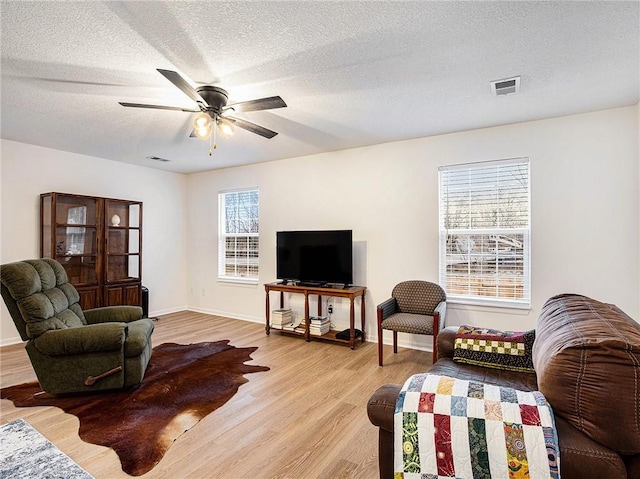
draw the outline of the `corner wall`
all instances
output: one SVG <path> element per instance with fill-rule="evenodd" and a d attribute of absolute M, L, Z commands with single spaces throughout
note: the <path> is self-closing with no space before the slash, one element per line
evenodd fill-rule
<path fill-rule="evenodd" d="M 448 325 L 469 323 L 514 330 L 534 328 L 542 304 L 553 295 L 566 292 L 581 293 L 619 306 L 639 322 L 640 318 L 639 129 L 637 105 L 592 113 L 458 133 L 200 173 L 188 176 L 188 303 L 192 309 L 256 321 L 264 321 L 264 282 L 275 281 L 275 233 L 279 230 L 308 229 L 352 229 L 354 234 L 355 284 L 367 285 L 367 339 L 375 342 L 375 306 L 387 298 L 394 284 L 405 279 L 438 280 L 438 166 L 514 157 L 531 158 L 532 211 L 532 308 L 528 311 L 454 305 L 448 309 Z M 221 190 L 258 186 L 260 191 L 260 281 L 257 287 L 217 282 L 217 193 Z M 339 328 L 347 328 L 348 303 L 335 299 L 333 320 Z M 405 346 L 431 348 L 431 339 L 400 335 Z M 292 294 L 287 300 L 298 313 L 302 311 L 302 299 Z"/>
<path fill-rule="evenodd" d="M 39 257 L 39 194 L 51 191 L 137 200 L 143 201 L 143 284 L 150 289 L 150 312 L 155 314 L 186 309 L 186 255 L 187 234 L 185 221 L 187 176 L 147 168 L 0 139 L 1 163 L 0 168 L 1 202 L 0 210 L 1 238 L 0 263 Z M 5 305 L 1 301 L 0 314 L 0 345 L 19 342 L 20 338 Z"/>

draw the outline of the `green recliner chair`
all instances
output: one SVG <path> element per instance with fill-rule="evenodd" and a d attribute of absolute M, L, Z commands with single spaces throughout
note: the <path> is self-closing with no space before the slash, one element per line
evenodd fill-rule
<path fill-rule="evenodd" d="M 11 263 L 0 266 L 1 294 L 22 339 L 27 342 L 26 349 L 43 391 L 53 395 L 125 388 L 137 385 L 141 382 L 152 353 L 151 337 L 154 327 L 153 321 L 147 318 L 142 319 L 142 308 L 135 306 L 111 306 L 83 311 L 80 306 L 78 292 L 68 281 L 66 272 L 59 262 L 46 258 Z"/>

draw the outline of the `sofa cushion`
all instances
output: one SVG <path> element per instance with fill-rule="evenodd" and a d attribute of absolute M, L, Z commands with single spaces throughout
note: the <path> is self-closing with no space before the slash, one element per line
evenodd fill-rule
<path fill-rule="evenodd" d="M 455 338 L 454 349 L 454 361 L 492 368 L 531 373 L 535 372 L 531 357 L 531 352 L 535 336 L 535 330 L 522 332 L 504 331 L 463 325 L 459 328 Z"/>
<path fill-rule="evenodd" d="M 533 362 L 537 373 L 539 390 L 544 394 L 552 405 L 556 414 L 597 442 L 622 455 L 640 454 L 640 325 L 615 306 L 599 302 L 588 297 L 572 294 L 564 294 L 549 299 L 544 306 L 538 319 L 537 334 L 533 349 Z"/>

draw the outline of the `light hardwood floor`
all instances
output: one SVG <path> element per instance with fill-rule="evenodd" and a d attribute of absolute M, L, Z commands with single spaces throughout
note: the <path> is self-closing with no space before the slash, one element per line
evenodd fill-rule
<path fill-rule="evenodd" d="M 402 349 L 394 356 L 390 346 L 385 346 L 385 367 L 378 367 L 376 343 L 359 344 L 354 351 L 342 345 L 314 341 L 307 343 L 302 339 L 273 333 L 266 337 L 263 325 L 193 312 L 181 312 L 159 317 L 153 337 L 154 345 L 166 342 L 189 343 L 227 339 L 236 347 L 258 346 L 250 363 L 268 366 L 271 371 L 247 374 L 248 381 L 228 403 L 203 419 L 176 440 L 159 464 L 142 478 L 195 478 L 199 479 L 238 478 L 256 479 L 263 478 L 301 479 L 322 478 L 377 478 L 377 430 L 368 420 L 366 406 L 369 396 L 380 386 L 387 383 L 401 383 L 412 374 L 426 371 L 431 363 L 431 352 Z M 97 479 L 131 478 L 122 470 L 116 454 L 108 448 L 85 443 L 78 437 L 78 419 L 54 407 L 16 408 L 7 400 L 1 400 L 0 424 L 23 417 L 58 447 Z M 0 386 L 5 387 L 36 379 L 22 344 L 0 348 Z"/>

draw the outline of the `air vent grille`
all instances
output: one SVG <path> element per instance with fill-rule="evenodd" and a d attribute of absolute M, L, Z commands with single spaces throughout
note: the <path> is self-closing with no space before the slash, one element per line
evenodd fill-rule
<path fill-rule="evenodd" d="M 507 95 L 512 93 L 516 93 L 520 91 L 520 75 L 515 77 L 497 80 L 491 82 L 491 91 L 494 96 Z"/>
<path fill-rule="evenodd" d="M 169 162 L 170 160 L 163 158 L 155 156 L 147 156 L 146 158 L 154 161 L 165 162 Z"/>

